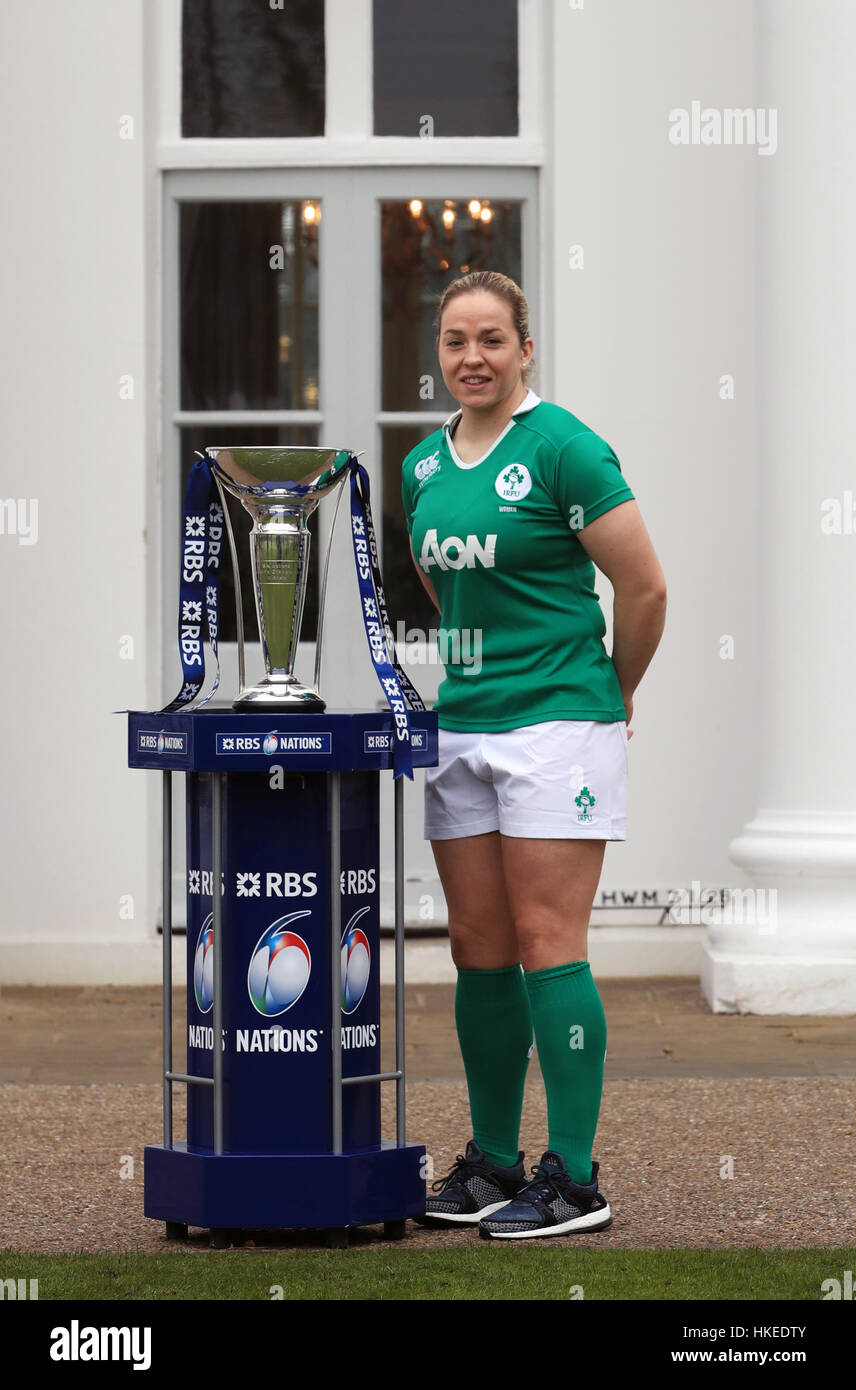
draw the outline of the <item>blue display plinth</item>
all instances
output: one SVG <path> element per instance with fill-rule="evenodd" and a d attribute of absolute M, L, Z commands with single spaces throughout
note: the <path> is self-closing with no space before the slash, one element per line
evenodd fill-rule
<path fill-rule="evenodd" d="M 405 1218 L 424 1213 L 423 1146 L 405 1142 L 403 1012 L 403 778 L 395 781 L 396 1061 L 394 1072 L 380 1072 L 379 774 L 392 766 L 392 715 L 387 713 L 249 714 L 208 707 L 195 713 L 129 716 L 129 765 L 162 771 L 164 784 L 164 1144 L 144 1150 L 144 1211 L 176 1235 L 191 1225 L 211 1228 L 214 1244 L 225 1244 L 224 1232 L 243 1227 L 320 1227 L 335 1230 L 383 1221 L 397 1235 Z M 173 1071 L 169 1000 L 171 996 L 171 772 L 186 772 L 187 898 L 187 1073 Z M 414 767 L 437 763 L 437 716 L 431 712 L 411 713 L 411 743 Z M 380 1084 L 392 1079 L 397 1090 L 396 1142 L 381 1139 Z M 186 1143 L 173 1141 L 171 1089 L 174 1081 L 189 1084 Z"/>

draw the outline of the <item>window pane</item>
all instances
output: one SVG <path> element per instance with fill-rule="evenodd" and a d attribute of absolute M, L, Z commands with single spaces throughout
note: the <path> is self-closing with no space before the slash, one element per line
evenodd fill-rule
<path fill-rule="evenodd" d="M 516 136 L 518 132 L 518 71 L 517 0 L 431 0 L 374 0 L 373 21 L 374 81 L 374 134 L 382 136 Z"/>
<path fill-rule="evenodd" d="M 181 406 L 185 409 L 319 409 L 318 362 L 318 246 L 322 206 L 311 199 L 280 202 L 183 202 L 180 208 L 181 337 Z"/>
<path fill-rule="evenodd" d="M 396 642 L 402 637 L 398 627 L 400 621 L 408 628 L 419 627 L 426 634 L 440 623 L 439 616 L 417 575 L 411 556 L 401 497 L 401 465 L 405 455 L 432 431 L 426 424 L 426 428 L 390 426 L 382 429 L 382 488 L 383 506 L 382 529 L 382 571 L 390 621 Z"/>
<path fill-rule="evenodd" d="M 521 284 L 521 202 L 473 198 L 457 199 L 381 203 L 382 347 L 382 409 L 390 411 L 443 410 L 450 414 L 458 405 L 445 388 L 438 364 L 433 320 L 442 290 L 454 279 L 470 271 L 486 269 L 502 272 Z"/>
<path fill-rule="evenodd" d="M 197 452 L 203 454 L 207 446 L 236 446 L 313 445 L 318 443 L 317 427 L 280 426 L 274 427 L 221 426 L 208 424 L 183 428 L 181 432 L 181 472 L 179 534 L 188 477 Z M 238 500 L 226 493 L 234 533 L 240 572 L 248 680 L 255 681 L 263 673 L 259 649 L 258 624 L 254 599 L 250 560 L 249 534 L 252 529 L 252 519 Z M 316 635 L 320 584 L 317 545 L 317 507 L 307 522 L 311 534 L 309 576 L 300 636 L 302 641 L 313 641 Z M 219 627 L 220 641 L 236 642 L 235 594 L 231 558 L 226 541 L 221 569 Z"/>
<path fill-rule="evenodd" d="M 324 5 L 317 0 L 286 0 L 280 9 L 263 0 L 182 0 L 182 136 L 231 138 L 323 136 L 325 123 Z"/>

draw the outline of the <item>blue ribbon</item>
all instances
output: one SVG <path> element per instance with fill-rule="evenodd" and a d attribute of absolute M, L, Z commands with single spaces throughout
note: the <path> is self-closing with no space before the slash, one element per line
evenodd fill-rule
<path fill-rule="evenodd" d="M 188 480 L 184 508 L 178 626 L 178 644 L 183 673 L 183 684 L 178 694 L 160 713 L 184 712 L 199 695 L 205 680 L 205 641 L 206 635 L 217 667 L 212 691 L 195 708 L 202 708 L 214 695 L 220 683 L 218 644 L 219 570 L 222 549 L 224 518 L 209 460 L 201 458 L 194 463 Z"/>
<path fill-rule="evenodd" d="M 178 630 L 179 651 L 184 679 L 178 695 L 158 713 L 187 712 L 202 690 L 205 679 L 205 643 L 206 635 L 216 664 L 216 678 L 210 693 L 194 708 L 201 709 L 216 692 L 220 681 L 218 646 L 219 567 L 222 550 L 224 519 L 209 458 L 200 458 L 193 464 L 187 485 L 184 507 Z M 394 728 L 393 759 L 394 780 L 403 775 L 413 778 L 408 699 L 414 711 L 427 708 L 395 658 L 371 511 L 369 478 L 365 469 L 352 454 L 348 461 L 351 491 L 351 530 L 366 637 L 378 679 L 392 711 Z M 284 484 L 266 484 L 260 490 L 271 491 Z M 309 491 L 289 481 L 288 490 Z"/>
<path fill-rule="evenodd" d="M 425 705 L 395 658 L 391 640 L 391 630 L 381 576 L 370 502 L 369 474 L 352 455 L 349 461 L 351 494 L 351 527 L 363 619 L 369 648 L 378 678 L 393 714 L 394 730 L 393 759 L 393 781 L 403 774 L 413 780 L 410 723 L 405 694 L 414 710 L 425 710 Z"/>

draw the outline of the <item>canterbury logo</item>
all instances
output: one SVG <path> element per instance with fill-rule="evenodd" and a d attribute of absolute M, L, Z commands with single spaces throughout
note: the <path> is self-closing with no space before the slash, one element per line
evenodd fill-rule
<path fill-rule="evenodd" d="M 483 543 L 477 536 L 469 535 L 464 539 L 454 536 L 447 537 L 442 542 L 438 542 L 436 528 L 426 532 L 419 558 L 419 565 L 427 573 L 434 564 L 443 570 L 469 568 L 475 568 L 478 563 L 487 569 L 495 566 L 495 550 L 497 538 L 496 534 L 486 536 Z"/>
<path fill-rule="evenodd" d="M 420 483 L 429 477 L 440 468 L 439 453 L 436 452 L 430 456 L 417 462 L 414 469 L 414 473 L 416 478 Z"/>

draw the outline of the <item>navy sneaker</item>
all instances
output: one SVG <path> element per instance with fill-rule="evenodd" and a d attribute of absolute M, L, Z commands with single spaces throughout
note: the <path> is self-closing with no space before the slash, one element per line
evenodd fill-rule
<path fill-rule="evenodd" d="M 447 1175 L 432 1184 L 432 1191 L 427 1194 L 425 1216 L 413 1218 L 422 1226 L 476 1225 L 483 1217 L 490 1216 L 511 1200 L 527 1183 L 522 1151 L 519 1152 L 517 1164 L 509 1167 L 501 1167 L 488 1160 L 475 1140 L 470 1140 L 466 1146 L 465 1155 L 458 1155 L 454 1164 Z"/>
<path fill-rule="evenodd" d="M 533 1178 L 512 1201 L 479 1222 L 480 1237 L 515 1239 L 597 1231 L 612 1225 L 612 1216 L 607 1200 L 598 1187 L 598 1162 L 592 1164 L 592 1180 L 587 1186 L 570 1179 L 564 1160 L 555 1151 L 546 1151 L 538 1165 L 532 1169 Z"/>

